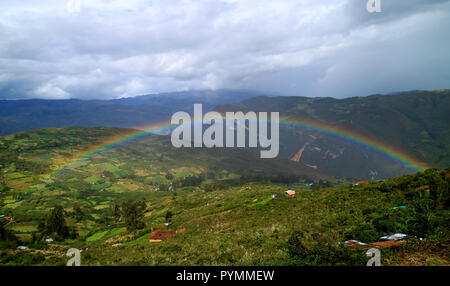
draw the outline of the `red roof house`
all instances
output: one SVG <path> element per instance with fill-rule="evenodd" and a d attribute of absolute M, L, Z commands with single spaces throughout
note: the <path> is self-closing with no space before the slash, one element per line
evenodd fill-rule
<path fill-rule="evenodd" d="M 289 190 L 285 192 L 286 194 L 287 195 L 292 197 L 295 196 L 296 192 L 292 190 Z"/>
<path fill-rule="evenodd" d="M 175 235 L 176 231 L 156 231 L 149 237 L 149 241 L 152 242 L 162 242 L 160 241 L 170 238 L 174 233 Z"/>
<path fill-rule="evenodd" d="M 368 244 L 360 242 L 355 240 L 350 240 L 352 241 L 346 241 L 345 244 L 351 249 L 364 248 L 373 248 L 371 247 L 380 248 L 388 248 L 397 247 L 405 244 L 407 242 L 404 240 L 392 240 L 375 242 Z"/>
<path fill-rule="evenodd" d="M 366 184 L 368 184 L 368 181 L 360 181 L 355 184 L 355 185 Z"/>

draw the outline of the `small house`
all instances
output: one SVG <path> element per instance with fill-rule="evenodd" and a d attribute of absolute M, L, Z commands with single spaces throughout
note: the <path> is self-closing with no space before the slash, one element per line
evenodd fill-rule
<path fill-rule="evenodd" d="M 357 186 L 363 184 L 368 184 L 368 181 L 360 181 L 356 183 L 355 182 L 355 186 Z"/>
<path fill-rule="evenodd" d="M 402 245 L 406 243 L 406 239 L 409 235 L 398 233 L 388 236 L 383 236 L 379 238 L 379 241 L 370 243 L 368 244 L 354 240 L 345 241 L 345 244 L 352 249 L 358 248 L 369 248 L 373 247 L 378 248 L 388 248 L 397 247 Z"/>
<path fill-rule="evenodd" d="M 289 190 L 285 192 L 286 195 L 290 197 L 294 197 L 296 194 L 296 192 L 292 190 Z"/>
<path fill-rule="evenodd" d="M 164 240 L 169 238 L 177 232 L 174 231 L 156 231 L 149 237 L 149 241 L 152 242 L 160 242 Z"/>

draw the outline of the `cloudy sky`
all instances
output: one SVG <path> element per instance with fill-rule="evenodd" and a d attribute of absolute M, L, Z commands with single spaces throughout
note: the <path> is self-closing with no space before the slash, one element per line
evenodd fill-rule
<path fill-rule="evenodd" d="M 216 0 L 81 0 L 81 9 L 78 13 L 75 5 L 67 5 L 77 0 L 0 0 L 0 99 L 37 98 L 57 99 L 64 98 L 103 99 L 179 90 L 228 88 L 257 90 L 285 95 L 348 97 L 416 89 L 435 89 L 450 88 L 450 0 L 381 0 L 382 13 L 367 13 L 366 0 Z"/>

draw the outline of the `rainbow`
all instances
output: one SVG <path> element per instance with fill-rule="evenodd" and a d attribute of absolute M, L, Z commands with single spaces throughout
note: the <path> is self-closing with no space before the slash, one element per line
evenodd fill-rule
<path fill-rule="evenodd" d="M 337 126 L 332 126 L 332 125 L 316 121 L 312 121 L 307 119 L 300 119 L 293 117 L 286 117 L 281 119 L 280 120 L 280 125 L 289 126 L 303 129 L 322 134 L 326 136 L 336 138 L 342 141 L 348 142 L 361 148 L 368 149 L 382 156 L 402 165 L 407 168 L 420 173 L 429 167 L 427 165 L 411 156 L 381 141 L 363 134 L 359 133 Z"/>
<path fill-rule="evenodd" d="M 92 158 L 97 155 L 101 154 L 106 151 L 117 148 L 126 144 L 137 141 L 143 138 L 156 134 L 160 134 L 164 132 L 169 131 L 176 127 L 176 125 L 168 124 L 165 122 L 160 122 L 141 127 L 137 127 L 133 129 L 125 130 L 119 134 L 108 138 L 100 143 L 96 145 L 92 146 L 85 151 L 79 156 L 75 159 L 53 171 L 50 175 L 50 177 L 54 177 L 59 175 L 65 171 L 71 169 L 81 163 Z"/>
<path fill-rule="evenodd" d="M 300 119 L 292 117 L 282 117 L 279 122 L 281 126 L 285 126 L 298 128 L 322 134 L 326 136 L 336 138 L 342 141 L 348 142 L 361 148 L 368 149 L 407 168 L 417 172 L 421 172 L 427 168 L 425 164 L 393 147 L 373 138 L 336 126 L 320 122 L 304 119 Z M 90 148 L 76 159 L 68 163 L 51 173 L 51 177 L 56 176 L 69 169 L 73 168 L 78 164 L 104 152 L 141 139 L 153 135 L 171 131 L 179 125 L 168 124 L 165 122 L 159 122 L 150 125 L 138 127 L 132 130 L 126 131 L 118 135 L 111 137 L 99 144 Z M 192 124 L 202 124 L 202 122 L 195 122 Z"/>

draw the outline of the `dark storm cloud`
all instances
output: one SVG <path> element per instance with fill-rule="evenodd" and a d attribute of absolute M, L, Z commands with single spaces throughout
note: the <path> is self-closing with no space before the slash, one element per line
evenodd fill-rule
<path fill-rule="evenodd" d="M 0 1 L 0 98 L 113 98 L 156 92 L 193 89 L 240 88 L 269 91 L 293 95 L 342 97 L 414 89 L 449 88 L 450 5 L 449 1 L 411 0 L 382 0 L 382 13 L 367 13 L 365 0 L 318 0 L 264 1 L 260 0 L 194 1 L 160 1 L 130 0 L 124 1 L 82 0 L 80 13 L 69 13 L 65 1 L 17 1 Z"/>

